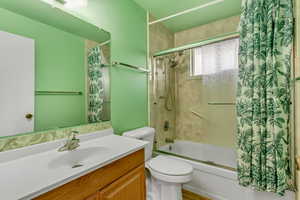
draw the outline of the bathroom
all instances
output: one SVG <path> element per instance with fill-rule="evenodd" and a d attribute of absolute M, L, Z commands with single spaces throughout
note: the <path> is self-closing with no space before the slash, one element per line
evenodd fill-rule
<path fill-rule="evenodd" d="M 0 7 L 0 170 L 0 200 L 54 199 L 59 200 L 238 200 L 300 200 L 300 142 L 300 4 L 298 0 L 257 1 L 251 0 L 188 0 L 184 1 L 132 0 L 0 0 Z"/>

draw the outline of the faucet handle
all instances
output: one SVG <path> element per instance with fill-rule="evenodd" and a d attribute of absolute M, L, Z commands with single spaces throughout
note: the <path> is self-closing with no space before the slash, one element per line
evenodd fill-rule
<path fill-rule="evenodd" d="M 74 134 L 79 134 L 79 131 L 73 130 L 70 132 Z"/>
<path fill-rule="evenodd" d="M 72 130 L 71 133 L 71 135 L 72 139 L 76 139 L 76 135 L 80 134 L 79 133 L 79 131 Z"/>

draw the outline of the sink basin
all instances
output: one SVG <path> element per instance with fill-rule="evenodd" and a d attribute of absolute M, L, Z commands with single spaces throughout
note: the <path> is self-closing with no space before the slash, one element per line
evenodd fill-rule
<path fill-rule="evenodd" d="M 101 154 L 108 151 L 108 148 L 104 147 L 90 147 L 80 148 L 80 147 L 77 149 L 72 151 L 58 152 L 57 153 L 59 156 L 53 159 L 49 162 L 49 167 L 52 168 L 66 167 L 74 168 L 83 166 L 84 164 L 90 160 L 95 159 L 100 156 L 101 156 Z"/>

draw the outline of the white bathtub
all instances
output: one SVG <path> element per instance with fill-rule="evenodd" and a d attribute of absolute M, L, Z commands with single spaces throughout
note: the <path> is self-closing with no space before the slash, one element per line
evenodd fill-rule
<path fill-rule="evenodd" d="M 175 156 L 167 155 L 175 159 L 183 160 L 191 164 L 194 168 L 194 172 L 192 181 L 184 185 L 184 189 L 206 197 L 209 197 L 214 200 L 295 200 L 295 193 L 288 191 L 284 197 L 281 197 L 275 194 L 270 193 L 253 191 L 249 188 L 245 188 L 238 185 L 237 178 L 237 173 L 233 170 L 226 169 L 203 163 L 190 160 Z M 218 147 L 211 145 L 204 144 L 185 141 L 177 141 L 170 146 L 170 145 L 163 146 L 158 150 L 187 157 L 197 160 L 214 162 L 213 163 L 230 167 L 235 169 L 236 163 L 236 155 L 233 149 Z"/>

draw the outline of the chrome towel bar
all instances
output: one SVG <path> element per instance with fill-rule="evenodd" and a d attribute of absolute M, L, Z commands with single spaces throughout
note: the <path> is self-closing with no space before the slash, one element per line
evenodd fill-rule
<path fill-rule="evenodd" d="M 128 68 L 129 68 L 143 72 L 150 73 L 150 71 L 141 67 L 136 66 L 120 62 L 113 62 L 112 64 L 115 66 L 119 65 L 124 66 Z"/>
<path fill-rule="evenodd" d="M 38 95 L 82 95 L 83 93 L 79 91 L 78 92 L 76 91 L 35 91 L 35 94 Z"/>

